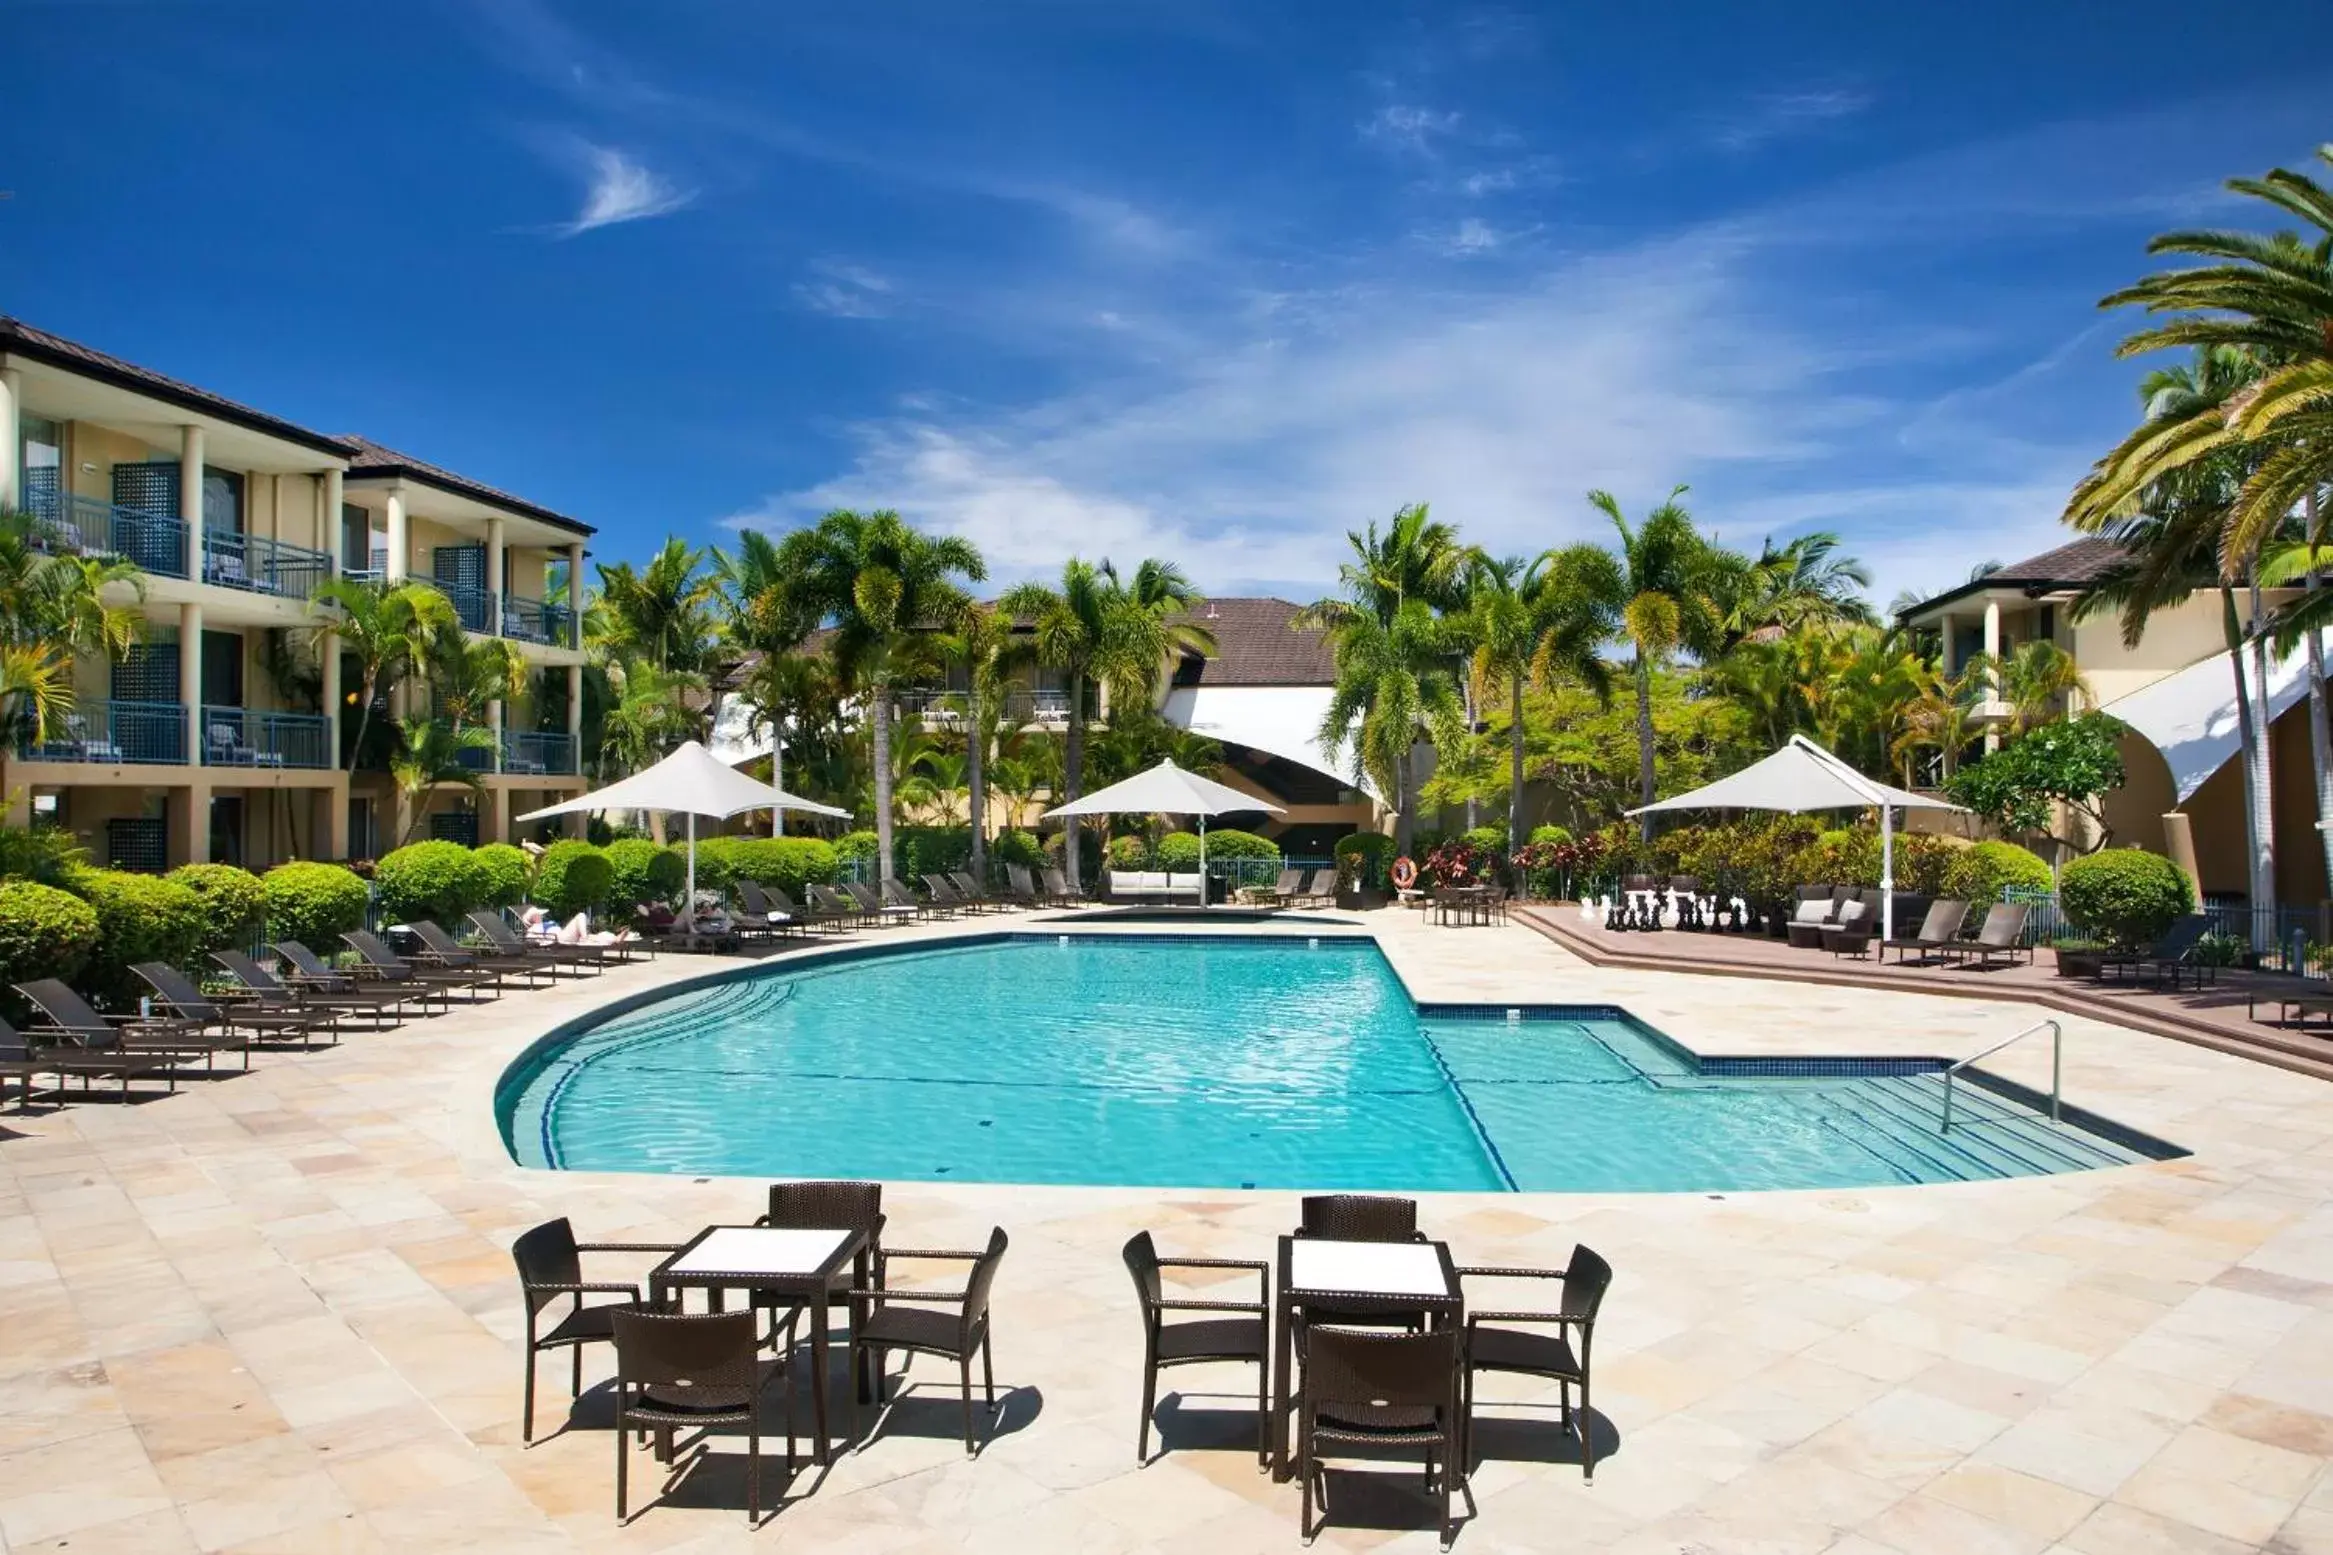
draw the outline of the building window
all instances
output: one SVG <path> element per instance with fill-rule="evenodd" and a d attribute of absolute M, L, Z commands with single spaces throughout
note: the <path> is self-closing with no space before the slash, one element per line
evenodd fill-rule
<path fill-rule="evenodd" d="M 202 635 L 201 656 L 201 701 L 204 706 L 238 708 L 244 706 L 244 640 L 239 632 L 205 630 Z"/>
<path fill-rule="evenodd" d="M 244 500 L 244 477 L 238 473 L 206 466 L 203 471 L 202 509 L 205 532 L 241 535 L 245 525 Z"/>
<path fill-rule="evenodd" d="M 66 488 L 63 472 L 63 430 L 58 422 L 25 414 L 19 417 L 20 441 L 18 467 L 21 473 L 22 500 L 25 510 L 48 517 L 58 516 L 61 497 Z"/>

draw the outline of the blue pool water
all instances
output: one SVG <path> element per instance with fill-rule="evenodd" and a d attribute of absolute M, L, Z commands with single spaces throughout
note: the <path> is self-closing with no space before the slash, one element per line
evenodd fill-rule
<path fill-rule="evenodd" d="M 1973 1087 L 1958 1088 L 1954 1133 L 1938 1135 L 1936 1075 L 1845 1072 L 1802 1078 L 1713 1076 L 1667 1040 L 1618 1012 L 1419 1011 L 1371 942 L 1030 936 L 756 972 L 662 999 L 534 1051 L 506 1076 L 498 1099 L 506 1142 L 522 1164 L 582 1170 L 1196 1187 L 1626 1191 L 1841 1187 L 2017 1175 L 2121 1163 L 2134 1153 Z"/>

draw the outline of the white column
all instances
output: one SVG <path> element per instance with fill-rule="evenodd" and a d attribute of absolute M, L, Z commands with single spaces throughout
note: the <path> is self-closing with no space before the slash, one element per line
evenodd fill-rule
<path fill-rule="evenodd" d="M 488 722 L 494 736 L 493 770 L 499 773 L 503 768 L 503 738 L 505 718 L 505 703 L 496 698 L 488 703 Z M 504 840 L 498 837 L 493 840 Z"/>
<path fill-rule="evenodd" d="M 576 640 L 566 646 L 579 646 L 581 622 L 584 606 L 584 593 L 583 574 L 585 550 L 582 542 L 574 542 L 567 547 L 568 569 L 568 603 L 573 630 L 577 635 Z M 579 701 L 570 706 L 579 706 Z"/>
<path fill-rule="evenodd" d="M 1983 650 L 1989 659 L 1997 660 L 2001 650 L 2001 612 L 1998 600 L 1988 600 L 1985 607 L 1983 630 Z M 1987 701 L 1997 701 L 2003 692 L 1997 664 L 1988 673 Z M 1998 723 L 1987 725 L 1985 744 L 1988 752 L 1997 751 L 2002 743 Z"/>
<path fill-rule="evenodd" d="M 1943 672 L 1947 676 L 1957 674 L 1960 667 L 1957 656 L 1957 616 L 1948 612 L 1940 617 L 1941 643 L 1940 660 Z"/>
<path fill-rule="evenodd" d="M 486 585 L 489 601 L 491 636 L 504 636 L 503 594 L 505 571 L 505 528 L 503 518 L 489 517 L 487 529 Z"/>
<path fill-rule="evenodd" d="M 329 577 L 339 579 L 346 564 L 343 541 L 342 509 L 344 502 L 344 477 L 342 471 L 336 468 L 322 471 L 319 478 L 323 511 L 321 526 L 321 547 L 330 558 Z"/>
<path fill-rule="evenodd" d="M 575 755 L 580 761 L 580 737 L 582 725 L 583 670 L 580 664 L 571 664 L 566 667 L 567 685 L 566 732 L 575 745 Z"/>
<path fill-rule="evenodd" d="M 21 406 L 21 377 L 18 368 L 0 366 L 0 508 L 13 509 L 20 507 L 23 500 L 23 480 L 20 466 L 21 450 L 20 422 Z"/>
<path fill-rule="evenodd" d="M 199 580 L 202 576 L 202 559 L 204 432 L 198 425 L 182 426 L 180 466 L 179 516 L 185 527 L 185 570 L 188 578 Z"/>
<path fill-rule="evenodd" d="M 205 735 L 200 714 L 202 690 L 201 661 L 203 610 L 199 603 L 181 604 L 179 614 L 179 677 L 181 702 L 188 708 L 189 752 L 190 765 L 202 765 Z M 207 816 L 197 818 L 207 827 Z"/>
<path fill-rule="evenodd" d="M 409 555 L 410 539 L 404 495 L 401 488 L 394 487 L 387 493 L 386 569 L 387 581 L 393 584 L 405 581 L 409 575 Z"/>

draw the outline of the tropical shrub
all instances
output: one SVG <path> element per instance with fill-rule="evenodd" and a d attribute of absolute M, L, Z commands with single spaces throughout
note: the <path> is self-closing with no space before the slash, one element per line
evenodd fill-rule
<path fill-rule="evenodd" d="M 1086 826 L 1079 829 L 1080 880 L 1089 891 L 1095 886 L 1100 865 L 1101 845 L 1093 827 Z M 1046 867 L 1065 868 L 1064 859 L 1066 829 L 1047 838 L 1044 844 L 1047 856 Z"/>
<path fill-rule="evenodd" d="M 1421 884 L 1436 886 L 1454 886 L 1493 883 L 1503 861 L 1495 851 L 1482 847 L 1465 837 L 1441 842 L 1426 857 L 1421 867 Z"/>
<path fill-rule="evenodd" d="M 1249 859 L 1266 860 L 1276 865 L 1283 855 L 1276 843 L 1255 834 L 1234 828 L 1208 831 L 1204 842 L 1208 859 Z"/>
<path fill-rule="evenodd" d="M 1151 854 L 1152 863 L 1148 867 L 1171 872 L 1192 872 L 1198 868 L 1200 856 L 1200 842 L 1196 833 L 1179 831 L 1163 834 Z"/>
<path fill-rule="evenodd" d="M 228 864 L 188 864 L 170 872 L 165 878 L 191 889 L 202 902 L 207 926 L 199 950 L 243 949 L 264 926 L 267 908 L 267 892 L 258 877 L 243 869 Z"/>
<path fill-rule="evenodd" d="M 696 853 L 696 874 L 699 890 L 724 891 L 736 877 L 740 846 L 754 839 L 736 836 L 718 835 L 698 839 Z"/>
<path fill-rule="evenodd" d="M 479 862 L 470 847 L 453 841 L 435 840 L 412 843 L 386 854 L 375 867 L 374 884 L 382 914 L 392 921 L 433 920 L 448 924 L 458 922 L 462 915 L 485 901 L 492 884 L 487 867 Z"/>
<path fill-rule="evenodd" d="M 1146 839 L 1139 835 L 1121 835 L 1111 837 L 1104 850 L 1108 868 L 1120 871 L 1138 871 L 1148 869 L 1151 864 L 1151 849 Z M 1191 859 L 1196 860 L 1196 839 L 1192 838 Z M 1174 867 L 1162 861 L 1159 867 L 1164 868 Z"/>
<path fill-rule="evenodd" d="M 1047 861 L 1042 842 L 1032 833 L 1020 830 L 1009 830 L 999 834 L 990 844 L 991 856 L 1005 863 L 1016 863 L 1028 868 L 1042 868 Z"/>
<path fill-rule="evenodd" d="M 686 861 L 683 851 L 644 838 L 630 837 L 611 842 L 604 851 L 610 873 L 609 901 L 628 916 L 637 905 L 676 902 L 685 887 Z"/>
<path fill-rule="evenodd" d="M 73 979 L 84 967 L 98 943 L 101 931 L 97 914 L 89 903 L 67 891 L 29 879 L 0 881 L 0 991 L 12 1005 L 16 997 L 9 991 L 18 983 L 45 977 Z"/>
<path fill-rule="evenodd" d="M 73 875 L 72 890 L 92 908 L 98 924 L 98 936 L 83 973 L 84 986 L 99 999 L 120 1008 L 135 1002 L 144 985 L 127 969 L 136 963 L 158 960 L 180 968 L 190 966 L 202 947 L 210 923 L 203 899 L 186 885 L 160 877 L 124 871 L 85 869 Z"/>
<path fill-rule="evenodd" d="M 844 833 L 831 844 L 838 858 L 846 867 L 863 863 L 870 865 L 879 853 L 879 835 L 871 829 Z"/>
<path fill-rule="evenodd" d="M 566 839 L 552 844 L 538 861 L 533 891 L 534 900 L 554 916 L 565 919 L 577 912 L 598 909 L 609 899 L 613 875 L 605 850 L 579 839 Z"/>
<path fill-rule="evenodd" d="M 364 928 L 370 895 L 366 882 L 351 870 L 338 865 L 315 862 L 291 862 L 273 868 L 261 879 L 266 901 L 267 932 L 272 939 L 295 941 L 322 952 L 338 948 L 341 933 Z"/>
<path fill-rule="evenodd" d="M 1337 840 L 1333 849 L 1340 889 L 1385 890 L 1392 853 L 1392 839 L 1379 832 L 1358 831 Z"/>
<path fill-rule="evenodd" d="M 1942 884 L 1944 895 L 1969 902 L 1972 915 L 1980 915 L 2001 900 L 2004 891 L 2011 886 L 2047 892 L 2053 881 L 2048 867 L 2037 855 L 2012 843 L 1986 840 L 1958 850 L 1948 864 Z"/>
<path fill-rule="evenodd" d="M 807 883 L 830 883 L 839 877 L 841 870 L 835 848 L 820 838 L 788 837 L 730 839 L 729 862 L 731 877 L 777 887 L 798 898 Z M 706 885 L 701 848 L 699 886 Z"/>
<path fill-rule="evenodd" d="M 1544 824 L 1532 829 L 1528 839 L 1530 844 L 1559 844 L 1571 842 L 1573 838 L 1572 831 L 1560 825 Z"/>
<path fill-rule="evenodd" d="M 2119 946 L 2134 946 L 2155 941 L 2180 917 L 2195 910 L 2194 886 L 2183 870 L 2163 856 L 2134 849 L 2112 849 L 2066 863 L 2058 879 L 2058 904 L 2067 921 L 2077 929 L 2096 932 Z"/>
<path fill-rule="evenodd" d="M 88 854 L 74 833 L 54 826 L 40 826 L 29 829 L 13 828 L 0 829 L 0 879 L 24 879 L 63 889 L 74 871 L 88 865 Z"/>
<path fill-rule="evenodd" d="M 956 871 L 966 867 L 971 853 L 971 833 L 969 827 L 902 826 L 894 829 L 894 866 L 899 875 L 913 880 L 926 873 Z"/>
<path fill-rule="evenodd" d="M 474 849 L 473 858 L 480 872 L 482 890 L 478 907 L 514 907 L 524 901 L 532 871 L 532 861 L 524 850 L 512 844 L 494 843 Z"/>
<path fill-rule="evenodd" d="M 1463 835 L 1463 840 L 1475 848 L 1486 852 L 1503 855 L 1507 852 L 1508 838 L 1506 824 L 1500 823 L 1480 825 L 1467 830 Z"/>

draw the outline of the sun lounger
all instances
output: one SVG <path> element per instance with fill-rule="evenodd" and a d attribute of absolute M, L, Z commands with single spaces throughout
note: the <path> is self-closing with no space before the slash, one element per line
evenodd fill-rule
<path fill-rule="evenodd" d="M 2194 954 L 2202 938 L 2210 931 L 2211 921 L 2205 914 L 2198 913 L 2182 916 L 2152 945 L 2142 950 L 2104 953 L 2100 958 L 2098 977 L 2108 981 L 2125 972 L 2135 981 L 2166 980 L 2176 990 L 2183 976 L 2192 972 L 2198 989 L 2217 974 L 2215 969 L 2196 960 Z"/>
<path fill-rule="evenodd" d="M 539 958 L 525 953 L 494 950 L 477 950 L 462 946 L 447 929 L 432 920 L 415 920 L 404 926 L 422 942 L 421 958 L 430 964 L 453 970 L 471 970 L 492 975 L 498 988 L 503 975 L 516 975 L 525 978 L 529 987 L 541 986 L 537 979 L 556 980 L 557 970 Z"/>
<path fill-rule="evenodd" d="M 449 998 L 452 990 L 461 989 L 471 994 L 473 1003 L 478 995 L 499 996 L 499 978 L 481 969 L 418 964 L 399 955 L 369 931 L 347 931 L 341 937 L 357 953 L 371 975 L 387 981 L 425 984 L 444 990 Z M 487 989 L 489 981 L 497 986 Z"/>
<path fill-rule="evenodd" d="M 282 941 L 271 946 L 288 969 L 286 980 L 296 988 L 334 991 L 385 989 L 397 993 L 398 1001 L 416 1003 L 425 1016 L 428 1012 L 428 1000 L 435 999 L 445 1009 L 451 1009 L 451 994 L 444 985 L 412 978 L 390 978 L 379 969 L 366 964 L 344 969 L 329 964 L 308 947 L 296 941 Z"/>
<path fill-rule="evenodd" d="M 1047 868 L 1042 871 L 1042 877 L 1045 897 L 1050 905 L 1077 905 L 1081 899 L 1078 894 L 1070 889 L 1062 869 Z"/>
<path fill-rule="evenodd" d="M 583 944 L 570 945 L 532 940 L 515 928 L 497 911 L 482 908 L 467 915 L 470 923 L 495 950 L 505 955 L 525 955 L 549 968 L 570 967 L 577 969 L 578 976 L 604 969 L 610 959 L 617 956 L 620 947 Z"/>
<path fill-rule="evenodd" d="M 36 1075 L 45 1074 L 56 1076 L 60 1102 L 66 1079 L 79 1076 L 85 1095 L 96 1078 L 117 1079 L 126 1102 L 131 1078 L 164 1078 L 168 1091 L 175 1092 L 176 1070 L 167 1057 L 159 1058 L 128 1053 L 109 1040 L 93 1046 L 63 1042 L 42 1043 L 21 1033 L 0 1018 L 0 1075 L 16 1075 L 21 1089 L 19 1111 L 29 1110 Z"/>
<path fill-rule="evenodd" d="M 412 1000 L 406 991 L 382 984 L 361 985 L 343 980 L 338 986 L 284 980 L 241 951 L 213 951 L 212 958 L 256 998 L 281 1007 L 330 1010 L 342 1016 L 368 1015 L 376 1029 L 390 1025 L 400 1018 L 396 1007 Z"/>
<path fill-rule="evenodd" d="M 864 894 L 863 899 L 880 908 L 887 921 L 918 920 L 928 916 L 943 916 L 953 911 L 941 905 L 919 899 L 899 880 L 893 879 L 880 882 L 879 895 L 863 886 L 851 886 L 854 895 Z"/>
<path fill-rule="evenodd" d="M 2030 963 L 2032 956 L 2031 948 L 2021 943 L 2029 908 L 2025 904 L 1997 903 L 1990 909 L 1975 939 L 1957 941 L 1949 950 L 1963 965 L 1973 956 L 1981 969 L 1989 969 L 1996 956 L 2013 963 L 2021 957 Z"/>
<path fill-rule="evenodd" d="M 152 988 L 157 1002 L 168 1007 L 173 1014 L 223 1032 L 240 1032 L 251 1038 L 296 1036 L 304 1045 L 321 1030 L 329 1032 L 335 1021 L 330 1011 L 304 1011 L 288 1007 L 269 1007 L 250 1000 L 223 1004 L 210 999 L 182 972 L 165 962 L 151 961 L 135 964 L 129 969 Z"/>
<path fill-rule="evenodd" d="M 1009 904 L 1000 900 L 982 886 L 969 870 L 948 871 L 946 877 L 965 901 L 975 910 L 1001 909 Z"/>
<path fill-rule="evenodd" d="M 1884 963 L 1887 950 L 1896 949 L 1900 963 L 1913 951 L 1919 952 L 1923 961 L 1946 952 L 1957 939 L 1965 922 L 1968 906 L 1966 902 L 1940 898 L 1931 904 L 1917 931 L 1911 934 L 1881 940 L 1881 958 Z"/>
<path fill-rule="evenodd" d="M 810 902 L 826 921 L 834 922 L 847 929 L 858 926 L 868 921 L 867 911 L 855 896 L 847 894 L 835 887 L 822 884 L 806 883 L 804 889 Z"/>
<path fill-rule="evenodd" d="M 1005 895 L 1013 904 L 1033 909 L 1043 905 L 1043 897 L 1027 866 L 1016 863 L 1007 863 Z"/>
<path fill-rule="evenodd" d="M 935 915 L 947 916 L 960 914 L 973 910 L 971 905 L 943 874 L 927 873 L 921 877 L 928 894 L 927 910 Z M 915 898 L 903 888 L 900 894 L 912 903 Z M 891 895 L 887 887 L 886 896 Z"/>
<path fill-rule="evenodd" d="M 182 1018 L 102 1017 L 75 991 L 59 979 L 43 979 L 15 986 L 40 1012 L 47 1023 L 24 1033 L 33 1043 L 59 1046 L 70 1044 L 82 1050 L 178 1063 L 200 1057 L 206 1069 L 213 1068 L 219 1051 L 239 1051 L 248 1070 L 248 1042 L 236 1033 L 204 1031 L 202 1023 Z"/>

